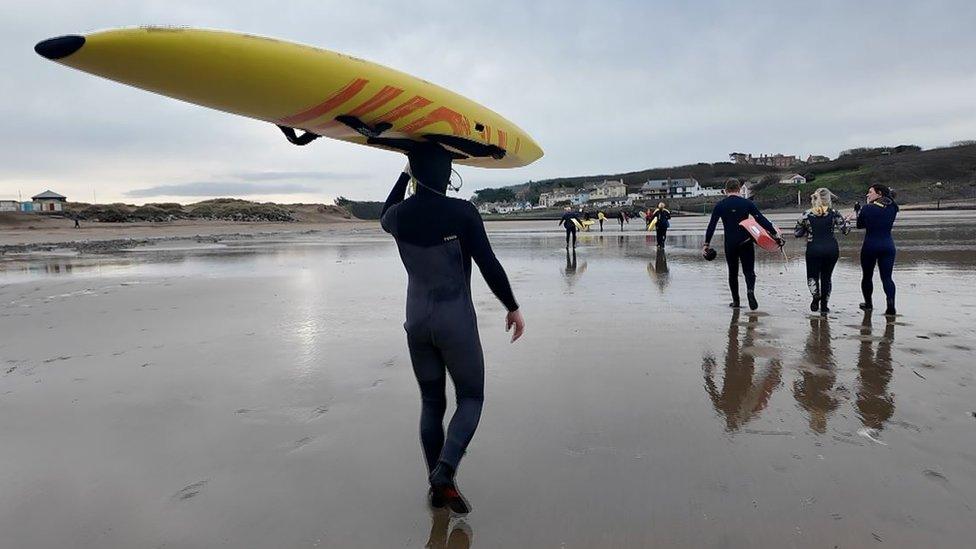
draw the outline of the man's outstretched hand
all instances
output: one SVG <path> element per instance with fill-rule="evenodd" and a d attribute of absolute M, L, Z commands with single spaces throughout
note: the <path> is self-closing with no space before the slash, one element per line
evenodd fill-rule
<path fill-rule="evenodd" d="M 508 312 L 506 316 L 506 332 L 510 331 L 514 325 L 514 330 L 511 341 L 513 343 L 521 337 L 525 328 L 525 323 L 520 311 L 518 309 L 514 311 Z"/>

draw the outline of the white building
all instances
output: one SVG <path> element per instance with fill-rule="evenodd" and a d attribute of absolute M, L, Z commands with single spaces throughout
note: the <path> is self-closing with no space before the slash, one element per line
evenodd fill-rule
<path fill-rule="evenodd" d="M 640 195 L 642 199 L 649 200 L 662 199 L 667 197 L 670 189 L 669 180 L 648 180 L 640 187 Z"/>
<path fill-rule="evenodd" d="M 805 177 L 799 174 L 791 174 L 790 176 L 780 179 L 779 183 L 782 184 L 797 185 L 801 185 L 806 183 L 807 181 Z"/>
<path fill-rule="evenodd" d="M 66 203 L 66 197 L 52 191 L 48 190 L 32 197 L 33 205 L 33 211 L 38 212 L 62 212 Z"/>
<path fill-rule="evenodd" d="M 15 212 L 20 211 L 20 203 L 15 200 L 0 200 L 0 211 L 5 212 Z"/>
<path fill-rule="evenodd" d="M 627 194 L 627 188 L 622 180 L 606 180 L 589 190 L 590 200 L 604 199 L 625 198 Z"/>
<path fill-rule="evenodd" d="M 653 180 L 646 181 L 641 188 L 641 194 L 644 199 L 687 198 L 691 197 L 706 196 L 705 192 L 698 181 L 693 178 L 684 178 Z"/>
<path fill-rule="evenodd" d="M 539 200 L 539 205 L 547 208 L 552 207 L 561 202 L 570 202 L 572 197 L 576 192 L 570 189 L 559 188 L 552 191 L 541 193 Z"/>
<path fill-rule="evenodd" d="M 683 198 L 701 196 L 701 187 L 698 181 L 693 178 L 684 178 L 682 179 L 675 179 L 669 180 L 669 198 Z"/>
<path fill-rule="evenodd" d="M 707 187 L 702 187 L 698 196 L 706 197 L 719 196 L 724 195 L 724 189 Z"/>

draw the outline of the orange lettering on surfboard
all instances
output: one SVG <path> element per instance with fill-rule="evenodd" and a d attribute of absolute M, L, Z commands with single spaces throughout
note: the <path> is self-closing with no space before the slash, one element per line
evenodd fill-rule
<path fill-rule="evenodd" d="M 381 90 L 365 101 L 348 112 L 347 115 L 359 118 L 381 107 L 394 99 L 404 91 L 404 90 L 390 86 L 384 86 Z M 325 121 L 312 127 L 311 129 L 326 135 L 333 135 L 335 128 L 345 127 L 333 118 Z"/>
<path fill-rule="evenodd" d="M 471 131 L 470 124 L 466 117 L 457 112 L 445 107 L 438 107 L 425 116 L 418 119 L 402 128 L 403 133 L 413 133 L 427 126 L 440 122 L 446 122 L 451 126 L 453 135 L 457 136 L 464 135 L 470 135 Z"/>
<path fill-rule="evenodd" d="M 421 108 L 425 107 L 432 102 L 427 99 L 419 96 L 415 96 L 384 114 L 379 116 L 375 122 L 393 122 L 410 114 Z"/>
<path fill-rule="evenodd" d="M 388 103 L 401 94 L 404 90 L 389 86 L 384 86 L 382 89 L 369 99 L 352 110 L 348 114 L 349 116 L 360 117 L 377 109 Z"/>
<path fill-rule="evenodd" d="M 507 133 L 501 130 L 497 130 L 498 138 L 498 146 L 503 149 L 506 149 L 507 143 Z"/>
<path fill-rule="evenodd" d="M 348 101 L 361 91 L 367 84 L 369 80 L 358 78 L 351 81 L 345 86 L 328 97 L 320 103 L 301 112 L 278 120 L 279 124 L 292 127 L 296 127 L 304 123 L 319 117 L 339 107 Z"/>

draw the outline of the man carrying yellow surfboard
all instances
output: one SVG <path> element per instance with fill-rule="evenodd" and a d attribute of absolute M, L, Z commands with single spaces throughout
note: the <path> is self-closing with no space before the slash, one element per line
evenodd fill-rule
<path fill-rule="evenodd" d="M 420 388 L 422 404 L 420 434 L 430 481 L 429 501 L 433 508 L 449 507 L 456 513 L 469 513 L 470 505 L 457 488 L 454 478 L 460 461 L 479 423 L 484 397 L 484 361 L 470 287 L 471 263 L 473 259 L 491 290 L 507 309 L 506 331 L 515 327 L 511 341 L 516 341 L 524 332 L 524 321 L 504 270 L 493 253 L 480 214 L 470 201 L 446 197 L 451 173 L 451 155 L 438 144 L 416 143 L 409 155 L 409 168 L 401 174 L 384 205 L 381 218 L 382 227 L 395 238 L 408 278 L 405 327 L 412 366 Z M 445 435 L 443 420 L 446 410 L 445 381 L 449 374 L 455 387 L 457 407 Z M 417 192 L 409 198 L 403 198 L 412 175 L 417 184 Z"/>

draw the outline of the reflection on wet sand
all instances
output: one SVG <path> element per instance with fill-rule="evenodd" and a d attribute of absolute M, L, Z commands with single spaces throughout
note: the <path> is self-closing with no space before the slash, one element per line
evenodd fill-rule
<path fill-rule="evenodd" d="M 566 253 L 566 264 L 563 272 L 570 288 L 571 289 L 576 278 L 584 273 L 587 268 L 587 262 L 583 260 L 582 264 L 578 264 L 575 248 L 571 252 L 567 248 Z"/>
<path fill-rule="evenodd" d="M 727 431 L 736 431 L 758 415 L 767 405 L 773 390 L 780 384 L 782 365 L 778 358 L 768 358 L 765 366 L 757 373 L 756 368 L 756 356 L 748 350 L 754 347 L 756 339 L 756 330 L 759 326 L 759 315 L 754 313 L 746 313 L 748 319 L 744 326 L 744 334 L 740 344 L 739 333 L 743 326 L 740 322 L 740 311 L 734 308 L 728 330 L 728 343 L 725 355 L 723 380 L 721 389 L 717 388 L 714 379 L 714 373 L 717 366 L 715 358 L 707 355 L 703 360 L 704 386 L 717 413 L 725 417 Z"/>
<path fill-rule="evenodd" d="M 816 316 L 809 319 L 810 331 L 805 344 L 804 355 L 807 362 L 801 369 L 800 376 L 793 384 L 793 394 L 798 404 L 808 413 L 810 429 L 821 434 L 825 433 L 829 417 L 839 406 L 839 402 L 833 392 L 836 379 L 836 366 L 831 343 L 830 325 L 827 317 Z"/>
<path fill-rule="evenodd" d="M 857 361 L 858 373 L 858 385 L 856 397 L 857 413 L 864 427 L 881 430 L 894 413 L 895 406 L 892 394 L 887 391 L 892 375 L 892 346 L 895 323 L 891 320 L 886 320 L 883 336 L 879 338 L 872 335 L 872 317 L 870 312 L 865 312 L 860 329 L 860 344 Z M 877 339 L 876 351 L 872 348 Z"/>
<path fill-rule="evenodd" d="M 472 546 L 473 533 L 469 525 L 463 519 L 456 521 L 448 534 L 452 515 L 447 509 L 431 510 L 431 528 L 428 540 L 424 547 L 432 549 L 466 549 Z"/>
<path fill-rule="evenodd" d="M 663 294 L 670 282 L 670 275 L 667 262 L 667 257 L 663 248 L 657 248 L 655 260 L 648 263 L 647 268 L 648 273 L 651 277 L 658 287 L 659 291 Z"/>

